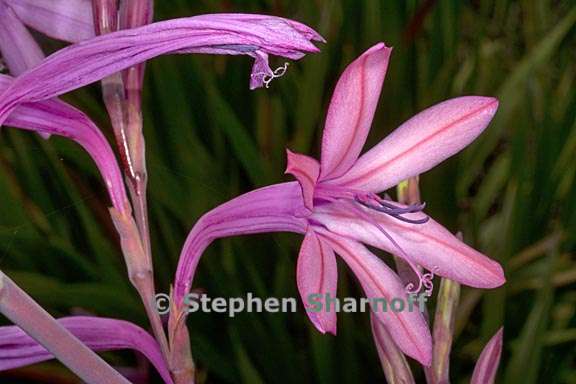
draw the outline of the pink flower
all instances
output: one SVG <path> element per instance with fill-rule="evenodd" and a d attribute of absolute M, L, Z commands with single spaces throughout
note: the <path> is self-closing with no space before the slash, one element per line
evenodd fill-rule
<path fill-rule="evenodd" d="M 188 292 L 198 259 L 207 245 L 215 238 L 260 232 L 289 231 L 305 234 L 298 261 L 297 272 L 298 287 L 305 304 L 311 294 L 335 294 L 337 283 L 335 253 L 340 255 L 358 278 L 367 296 L 388 299 L 405 298 L 407 291 L 396 274 L 386 264 L 367 249 L 362 243 L 379 248 L 403 258 L 412 266 L 420 279 L 419 287 L 407 287 L 409 292 L 415 292 L 423 287 L 431 289 L 431 274 L 421 274 L 417 266 L 421 266 L 434 273 L 473 287 L 490 288 L 503 284 L 505 280 L 501 266 L 462 242 L 439 224 L 422 213 L 424 205 L 404 206 L 376 195 L 412 176 L 425 172 L 470 144 L 487 127 L 499 104 L 494 98 L 471 96 L 452 99 L 429 108 L 410 119 L 364 155 L 359 156 L 370 128 L 387 68 L 391 49 L 380 43 L 367 51 L 347 67 L 337 84 L 328 112 L 322 143 L 321 161 L 288 151 L 287 172 L 295 176 L 299 183 L 284 183 L 250 192 L 214 209 L 199 220 L 187 239 L 178 268 L 174 295 L 177 303 Z M 378 311 L 374 316 L 387 328 L 395 342 L 403 352 L 427 366 L 431 363 L 431 336 L 423 316 L 417 311 L 388 312 Z M 336 333 L 336 312 L 309 312 L 308 316 L 319 331 Z"/>
<path fill-rule="evenodd" d="M 73 316 L 58 319 L 58 323 L 75 336 L 93 351 L 109 351 L 131 349 L 141 353 L 155 366 L 165 383 L 169 384 L 173 383 L 167 366 L 163 358 L 158 344 L 151 335 L 139 327 L 129 322 L 114 319 L 82 316 Z M 41 345 L 17 326 L 1 326 L 0 331 L 0 371 L 21 367 L 52 359 L 53 355 Z"/>
<path fill-rule="evenodd" d="M 0 0 L 12 9 L 24 24 L 53 38 L 69 42 L 76 42 L 88 39 L 94 37 L 94 31 L 92 7 L 92 0 Z"/>
<path fill-rule="evenodd" d="M 311 41 L 323 41 L 322 37 L 311 28 L 292 20 L 270 16 L 254 14 L 209 14 L 184 18 L 161 21 L 139 27 L 114 32 L 88 39 L 64 48 L 49 56 L 38 65 L 22 74 L 15 80 L 8 90 L 0 94 L 0 126 L 4 123 L 7 117 L 18 105 L 28 102 L 37 102 L 52 98 L 99 80 L 110 75 L 164 54 L 186 54 L 191 53 L 241 55 L 251 56 L 254 60 L 250 82 L 251 89 L 267 85 L 274 78 L 283 75 L 286 66 L 272 71 L 268 64 L 269 54 L 296 60 L 302 58 L 306 54 L 320 51 Z"/>
<path fill-rule="evenodd" d="M 81 145 L 89 154 L 95 162 L 105 182 L 113 206 L 119 212 L 126 212 L 130 210 L 122 175 L 113 151 L 100 129 L 83 113 L 65 102 L 54 99 L 33 103 L 24 103 L 18 106 L 8 117 L 6 122 L 8 126 L 41 133 L 45 138 L 55 135 L 66 137 Z M 14 82 L 14 78 L 6 75 L 0 75 L 0 93 L 6 89 Z"/>

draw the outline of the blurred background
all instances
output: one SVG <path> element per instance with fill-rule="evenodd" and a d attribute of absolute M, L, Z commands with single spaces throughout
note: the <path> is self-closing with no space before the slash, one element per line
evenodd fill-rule
<path fill-rule="evenodd" d="M 286 75 L 267 89 L 248 91 L 251 60 L 245 57 L 173 56 L 152 60 L 147 67 L 144 107 L 150 187 L 150 214 L 158 291 L 168 292 L 181 246 L 198 216 L 213 207 L 253 188 L 284 180 L 285 148 L 316 155 L 326 110 L 337 76 L 350 61 L 379 40 L 395 47 L 368 145 L 372 145 L 413 114 L 444 99 L 467 94 L 497 96 L 501 108 L 485 133 L 467 150 L 421 177 L 421 192 L 430 214 L 453 231 L 462 231 L 465 241 L 502 263 L 509 281 L 503 288 L 484 292 L 464 287 L 456 321 L 456 338 L 452 353 L 451 376 L 454 383 L 467 383 L 483 344 L 504 324 L 505 341 L 498 381 L 504 383 L 576 383 L 576 37 L 576 4 L 572 1 L 530 0 L 522 1 L 248 0 L 208 1 L 174 0 L 156 2 L 155 20 L 215 12 L 256 12 L 288 17 L 313 26 L 328 40 L 320 53 L 291 64 Z M 129 285 L 114 229 L 106 211 L 108 200 L 94 164 L 78 146 L 56 137 L 47 141 L 27 132 L 4 128 L 0 133 L 0 267 L 55 316 L 84 313 L 127 319 L 147 327 L 146 318 L 134 290 Z M 241 314 L 231 320 L 224 314 L 194 314 L 188 318 L 193 348 L 201 379 L 213 383 L 360 383 L 385 382 L 371 337 L 368 314 L 340 314 L 337 338 L 316 333 L 301 308 L 299 314 Z M 208 248 L 193 286 L 214 296 L 235 297 L 251 292 L 260 297 L 296 297 L 295 268 L 300 236 L 279 234 L 220 240 Z M 75 383 L 74 377 L 54 361 L 1 374 L 1 383 Z M 112 137 L 97 84 L 63 97 L 85 111 Z M 340 265 L 339 296 L 359 296 L 358 284 L 344 266 Z M 106 354 L 115 365 L 134 365 L 138 360 L 130 353 Z M 47 53 L 61 46 L 38 35 Z M 422 381 L 422 371 L 414 364 L 415 375 Z M 273 68 L 285 61 L 272 61 Z"/>

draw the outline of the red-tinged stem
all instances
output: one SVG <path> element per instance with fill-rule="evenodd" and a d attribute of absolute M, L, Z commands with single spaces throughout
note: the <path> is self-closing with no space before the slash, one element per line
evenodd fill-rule
<path fill-rule="evenodd" d="M 170 314 L 169 322 L 170 338 L 170 343 L 171 353 L 169 361 L 169 368 L 176 384 L 193 384 L 195 377 L 195 367 L 191 351 L 189 332 L 186 326 L 186 315 L 183 310 L 187 309 L 175 304 Z"/>
<path fill-rule="evenodd" d="M 140 104 L 141 78 L 141 68 L 134 67 L 126 70 L 126 79 L 121 72 L 114 74 L 102 80 L 103 97 L 114 131 L 134 211 L 134 218 L 124 216 L 114 211 L 110 211 L 118 231 L 131 282 L 138 292 L 143 303 L 154 334 L 167 362 L 169 357 L 167 337 L 155 305 L 155 289 L 148 220 L 146 191 L 147 187 L 147 177 L 145 161 L 145 151 Z M 119 9 L 117 0 L 93 0 L 96 34 L 104 34 L 118 30 Z M 122 21 L 131 10 L 127 4 L 122 4 L 121 13 Z M 143 1 L 133 3 L 141 13 Z"/>
<path fill-rule="evenodd" d="M 66 366 L 88 384 L 130 384 L 127 380 L 62 326 L 0 270 L 0 312 L 17 325 L 31 337 L 44 347 Z"/>
<path fill-rule="evenodd" d="M 126 100 L 123 105 L 124 109 L 124 115 L 125 120 L 123 124 L 126 128 L 119 144 L 122 148 L 127 150 L 125 154 L 128 166 L 125 170 L 129 192 L 132 200 L 136 222 L 144 247 L 146 254 L 151 255 L 151 246 L 148 213 L 147 198 L 147 182 L 148 178 L 146 165 L 145 150 L 145 143 L 140 105 L 135 103 L 139 101 L 139 96 L 135 95 L 135 91 L 130 89 L 126 89 Z M 135 75 L 136 71 L 128 71 L 127 79 Z"/>
<path fill-rule="evenodd" d="M 152 327 L 153 333 L 160 344 L 166 360 L 168 359 L 168 352 L 166 335 L 160 318 L 154 304 L 155 290 L 148 223 L 146 191 L 146 173 L 136 171 L 130 151 L 125 114 L 125 104 L 122 78 L 120 74 L 115 74 L 103 80 L 102 83 L 104 98 L 115 132 L 123 162 L 125 173 L 134 211 L 135 221 L 135 230 L 128 230 L 123 234 L 119 232 L 123 242 L 142 245 L 137 251 L 129 255 L 124 250 L 124 257 L 128 266 L 130 280 L 138 292 L 145 307 L 146 312 Z M 125 217 L 123 221 L 132 220 Z"/>
<path fill-rule="evenodd" d="M 159 344 L 167 363 L 168 362 L 169 352 L 168 344 L 165 332 L 158 312 L 155 303 L 155 289 L 153 275 L 152 260 L 145 252 L 136 224 L 132 216 L 120 213 L 111 207 L 110 214 L 120 238 L 121 247 L 127 265 L 129 278 L 131 282 L 138 292 L 143 302 L 147 314 L 151 323 L 153 332 Z"/>
<path fill-rule="evenodd" d="M 92 3 L 93 8 L 93 12 L 95 23 L 94 22 L 95 33 L 98 35 L 112 32 L 117 30 L 117 20 L 118 4 L 118 0 L 93 0 Z"/>
<path fill-rule="evenodd" d="M 145 152 L 145 139 L 143 133 L 143 123 L 141 105 L 142 88 L 145 66 L 145 62 L 123 70 L 122 75 L 124 94 L 123 113 L 125 133 L 122 137 L 122 147 L 126 148 L 125 154 L 130 166 L 125 172 L 128 179 L 130 193 L 133 202 L 136 220 L 146 253 L 151 254 L 151 250 L 147 200 L 147 183 L 148 179 Z M 128 29 L 143 26 L 152 22 L 153 16 L 153 0 L 122 0 L 120 5 L 118 18 L 119 22 L 118 29 Z"/>

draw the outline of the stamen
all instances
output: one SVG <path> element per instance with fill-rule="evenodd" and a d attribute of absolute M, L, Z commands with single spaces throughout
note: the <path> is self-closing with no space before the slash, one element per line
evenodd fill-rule
<path fill-rule="evenodd" d="M 397 249 L 399 253 L 413 271 L 417 278 L 417 286 L 413 283 L 408 283 L 405 288 L 407 293 L 412 294 L 418 294 L 424 287 L 424 294 L 430 296 L 433 289 L 434 272 L 423 273 L 420 266 L 413 262 L 407 254 L 389 233 L 376 220 L 373 216 L 359 206 L 360 205 L 366 208 L 379 212 L 384 213 L 401 221 L 413 224 L 425 224 L 429 219 L 428 215 L 421 219 L 414 219 L 405 217 L 402 215 L 414 213 L 422 212 L 426 205 L 425 203 L 419 204 L 413 204 L 406 207 L 398 206 L 392 203 L 390 198 L 384 199 L 376 194 L 363 191 L 340 188 L 335 186 L 324 187 L 316 190 L 315 201 L 338 202 L 349 205 L 359 218 L 371 224 L 389 240 L 393 247 Z"/>
<path fill-rule="evenodd" d="M 385 200 L 374 194 L 364 195 L 359 194 L 355 196 L 355 200 L 362 205 L 368 208 L 384 213 L 401 221 L 413 224 L 423 224 L 429 221 L 429 216 L 419 219 L 413 219 L 402 216 L 409 213 L 422 212 L 426 205 L 425 203 L 419 204 L 413 204 L 406 207 L 399 207 Z"/>
<path fill-rule="evenodd" d="M 270 85 L 273 79 L 281 77 L 285 74 L 290 63 L 286 62 L 283 66 L 276 68 L 273 72 L 271 69 L 268 73 L 264 72 L 260 72 L 254 73 L 250 77 L 255 77 L 262 76 L 262 81 L 267 89 Z"/>
<path fill-rule="evenodd" d="M 423 284 L 425 288 L 425 295 L 427 296 L 431 296 L 433 291 L 433 285 L 434 273 L 432 272 L 428 272 L 423 275 Z"/>
<path fill-rule="evenodd" d="M 363 219 L 375 226 L 392 244 L 401 254 L 403 258 L 413 271 L 417 277 L 418 281 L 418 285 L 415 287 L 413 283 L 408 283 L 405 288 L 408 294 L 417 294 L 421 291 L 423 286 L 425 289 L 425 293 L 427 296 L 431 296 L 433 288 L 433 282 L 434 274 L 431 272 L 422 274 L 419 267 L 411 260 L 407 254 L 387 231 L 377 222 L 365 212 L 360 209 L 353 201 L 347 200 L 343 200 L 351 205 L 352 209 Z"/>

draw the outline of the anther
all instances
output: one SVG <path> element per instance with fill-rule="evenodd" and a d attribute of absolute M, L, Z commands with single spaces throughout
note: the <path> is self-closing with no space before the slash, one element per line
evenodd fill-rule
<path fill-rule="evenodd" d="M 270 85 L 273 79 L 278 78 L 282 76 L 286 73 L 289 63 L 287 61 L 283 66 L 276 68 L 273 72 L 271 69 L 269 73 L 260 72 L 250 75 L 253 77 L 262 76 L 262 81 L 267 89 Z"/>
<path fill-rule="evenodd" d="M 428 215 L 420 219 L 413 219 L 402 216 L 409 213 L 422 212 L 426 205 L 425 203 L 419 204 L 414 204 L 404 207 L 400 207 L 376 196 L 366 196 L 356 195 L 355 200 L 363 206 L 376 211 L 384 213 L 401 221 L 413 224 L 423 224 L 429 221 Z"/>

